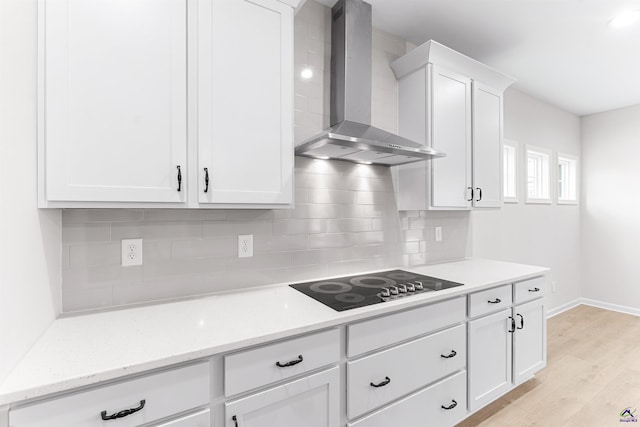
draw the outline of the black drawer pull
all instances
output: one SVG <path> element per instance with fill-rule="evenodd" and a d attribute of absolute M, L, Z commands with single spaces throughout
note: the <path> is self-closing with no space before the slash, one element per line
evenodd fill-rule
<path fill-rule="evenodd" d="M 515 332 L 516 328 L 516 326 L 515 319 L 512 317 L 510 316 L 507 318 L 511 319 L 511 329 L 507 331 L 510 333 L 511 333 Z"/>
<path fill-rule="evenodd" d="M 537 287 L 533 288 L 535 289 L 530 289 L 527 291 L 532 292 L 538 292 L 541 290 Z"/>
<path fill-rule="evenodd" d="M 120 418 L 122 418 L 137 412 L 143 409 L 147 400 L 141 400 L 139 406 L 135 408 L 128 409 L 120 411 L 111 415 L 107 415 L 107 411 L 101 411 L 101 419 L 105 421 L 110 420 L 114 420 Z"/>
<path fill-rule="evenodd" d="M 234 420 L 235 427 L 238 427 L 239 424 L 238 423 L 237 416 L 235 415 L 233 416 L 232 417 L 233 422 Z"/>
<path fill-rule="evenodd" d="M 371 382 L 370 385 L 371 386 L 376 388 L 381 387 L 388 385 L 391 381 L 389 377 L 387 376 L 383 381 L 377 384 Z"/>
<path fill-rule="evenodd" d="M 477 200 L 475 201 L 480 202 L 482 199 L 482 189 L 479 187 L 475 188 L 478 190 L 479 196 Z"/>
<path fill-rule="evenodd" d="M 276 362 L 276 366 L 281 367 L 288 367 L 296 365 L 302 362 L 303 360 L 303 356 L 299 354 L 298 359 L 297 359 L 286 363 Z"/>
<path fill-rule="evenodd" d="M 516 328 L 519 329 L 523 329 L 524 327 L 524 319 L 522 315 L 520 314 L 516 314 L 519 318 L 520 316 L 520 326 Z"/>
<path fill-rule="evenodd" d="M 497 304 L 502 302 L 501 299 L 497 298 L 493 301 L 489 301 L 491 300 L 487 301 L 487 302 L 491 304 Z"/>
<path fill-rule="evenodd" d="M 177 178 L 178 186 L 177 191 L 179 192 L 181 191 L 182 177 L 181 166 L 178 165 L 177 168 L 178 173 L 177 174 Z"/>
<path fill-rule="evenodd" d="M 457 355 L 457 352 L 455 350 L 451 350 L 451 353 L 449 355 L 445 355 L 441 354 L 441 358 L 451 358 Z"/>
<path fill-rule="evenodd" d="M 466 200 L 470 202 L 474 200 L 474 191 L 473 187 L 467 187 L 467 190 L 468 188 L 471 192 L 471 195 L 469 199 Z"/>
<path fill-rule="evenodd" d="M 456 401 L 452 399 L 452 404 L 448 406 L 441 405 L 441 408 L 446 410 L 450 410 L 456 407 L 457 406 L 457 402 Z"/>
<path fill-rule="evenodd" d="M 204 168 L 205 176 L 205 186 L 204 193 L 207 193 L 209 188 L 209 173 L 208 168 Z"/>

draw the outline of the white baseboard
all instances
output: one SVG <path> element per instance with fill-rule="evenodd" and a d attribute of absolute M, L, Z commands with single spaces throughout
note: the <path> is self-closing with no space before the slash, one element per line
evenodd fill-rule
<path fill-rule="evenodd" d="M 576 299 L 571 301 L 553 309 L 547 311 L 547 318 L 550 318 L 555 316 L 566 311 L 576 307 L 582 304 L 582 298 L 578 298 Z"/>
<path fill-rule="evenodd" d="M 550 318 L 580 305 L 586 305 L 594 307 L 636 316 L 640 316 L 640 309 L 631 307 L 614 304 L 596 300 L 585 298 L 578 298 L 548 311 L 547 314 L 547 318 Z"/>

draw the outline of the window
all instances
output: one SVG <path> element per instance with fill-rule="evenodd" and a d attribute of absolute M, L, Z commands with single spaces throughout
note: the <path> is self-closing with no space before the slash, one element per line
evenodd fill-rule
<path fill-rule="evenodd" d="M 518 153 L 519 149 L 518 144 L 516 141 L 505 140 L 503 144 L 503 201 L 506 203 L 518 203 Z"/>
<path fill-rule="evenodd" d="M 558 153 L 557 157 L 558 189 L 557 199 L 558 204 L 577 204 L 577 186 L 577 158 L 578 157 L 566 154 Z"/>
<path fill-rule="evenodd" d="M 550 190 L 550 166 L 551 150 L 544 148 L 527 145 L 526 151 L 527 171 L 527 184 L 526 203 L 551 203 Z"/>

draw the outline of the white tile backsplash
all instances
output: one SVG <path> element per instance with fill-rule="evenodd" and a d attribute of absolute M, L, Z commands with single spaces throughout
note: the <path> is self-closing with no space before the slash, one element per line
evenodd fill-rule
<path fill-rule="evenodd" d="M 295 208 L 288 210 L 206 210 L 136 209 L 65 210 L 62 215 L 63 265 L 63 311 L 68 312 L 160 300 L 290 281 L 301 281 L 329 275 L 355 274 L 361 271 L 458 259 L 469 255 L 469 212 L 397 212 L 390 173 L 387 167 L 359 165 L 346 162 L 295 158 Z M 298 72 L 295 83 L 295 136 L 297 142 L 320 131 L 329 123 L 330 12 L 328 8 L 309 0 L 296 16 L 295 55 L 296 71 L 311 66 L 315 73 L 311 81 L 302 81 Z M 407 44 L 402 39 L 373 29 L 373 124 L 393 132 L 397 131 L 397 85 L 388 63 L 405 53 Z M 142 237 L 144 266 L 120 268 L 120 239 Z M 237 259 L 237 234 L 254 234 L 254 257 Z M 436 225 L 443 228 L 443 242 L 435 242 L 433 236 Z"/>

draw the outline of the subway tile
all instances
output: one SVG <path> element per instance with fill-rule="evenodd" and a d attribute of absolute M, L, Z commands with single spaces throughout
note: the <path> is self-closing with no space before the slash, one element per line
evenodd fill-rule
<path fill-rule="evenodd" d="M 171 241 L 149 240 L 143 240 L 143 262 L 165 260 L 171 258 Z"/>
<path fill-rule="evenodd" d="M 237 237 L 224 237 L 226 238 L 210 239 L 178 240 L 171 242 L 171 256 L 174 258 L 201 258 L 235 256 L 237 255 Z"/>
<path fill-rule="evenodd" d="M 113 287 L 113 303 L 116 305 L 123 305 L 139 303 L 149 301 L 155 301 L 201 294 L 204 292 L 202 277 L 180 277 L 148 280 L 130 283 L 120 283 Z"/>
<path fill-rule="evenodd" d="M 102 266 L 91 266 L 75 268 L 71 268 L 67 270 L 63 270 L 62 278 L 63 284 L 63 289 L 85 289 L 105 286 L 105 285 L 121 281 L 131 281 L 142 280 L 143 274 L 142 266 L 137 266 L 123 267 L 119 265 L 112 265 Z"/>
<path fill-rule="evenodd" d="M 377 218 L 381 217 L 386 213 L 386 208 L 374 205 L 342 205 L 342 217 L 349 218 Z"/>
<path fill-rule="evenodd" d="M 373 219 L 369 218 L 340 218 L 338 219 L 331 219 L 327 220 L 327 232 L 331 233 L 342 232 L 354 232 L 369 231 L 373 230 Z"/>
<path fill-rule="evenodd" d="M 370 260 L 362 259 L 358 260 L 341 261 L 328 264 L 328 275 L 330 276 L 347 275 L 356 274 L 363 271 L 367 271 L 375 269 L 374 263 Z"/>
<path fill-rule="evenodd" d="M 308 199 L 309 203 L 320 204 L 354 204 L 356 197 L 356 193 L 352 191 L 340 190 L 318 189 L 309 190 L 309 195 Z"/>
<path fill-rule="evenodd" d="M 356 203 L 366 205 L 380 205 L 389 206 L 393 201 L 393 193 L 381 192 L 375 192 L 357 191 L 356 194 Z"/>
<path fill-rule="evenodd" d="M 232 273 L 242 274 L 243 271 L 251 269 L 259 269 L 282 268 L 291 266 L 291 253 L 287 252 L 276 252 L 274 253 L 260 253 L 256 254 L 252 257 L 244 258 L 227 258 L 226 262 L 228 271 Z"/>
<path fill-rule="evenodd" d="M 230 271 L 220 272 L 216 274 L 203 276 L 203 288 L 205 293 L 218 292 L 257 286 L 268 285 L 276 283 L 271 270 L 246 270 L 242 271 Z"/>
<path fill-rule="evenodd" d="M 300 219 L 307 218 L 311 219 L 334 218 L 340 217 L 342 205 L 322 204 L 299 204 L 289 213 L 290 217 Z"/>
<path fill-rule="evenodd" d="M 409 242 L 405 243 L 404 248 L 404 253 L 409 254 L 417 253 L 420 252 L 425 252 L 421 250 L 421 245 L 425 242 L 412 241 L 414 242 Z"/>
<path fill-rule="evenodd" d="M 112 241 L 117 241 L 127 238 L 139 238 L 155 240 L 200 238 L 202 234 L 202 224 L 199 222 L 143 222 L 141 223 L 115 223 L 111 225 L 111 237 Z"/>
<path fill-rule="evenodd" d="M 76 268 L 113 265 L 121 265 L 121 243 L 93 243 L 91 244 L 73 244 L 69 246 L 69 268 Z M 144 249 L 143 256 L 144 258 Z"/>
<path fill-rule="evenodd" d="M 379 244 L 385 242 L 385 233 L 381 231 L 372 231 L 370 232 L 363 232 L 357 233 L 357 244 L 360 245 Z"/>
<path fill-rule="evenodd" d="M 111 223 L 79 223 L 77 224 L 67 224 L 62 227 L 62 243 L 75 243 L 98 242 L 108 242 L 111 237 Z"/>
<path fill-rule="evenodd" d="M 290 251 L 305 250 L 309 248 L 309 235 L 291 235 L 269 236 L 254 236 L 254 253 L 258 252 L 281 252 Z"/>
<path fill-rule="evenodd" d="M 321 248 L 333 248 L 346 247 L 355 245 L 357 240 L 355 233 L 327 233 L 325 234 L 313 234 L 309 236 L 310 248 L 314 249 Z"/>
<path fill-rule="evenodd" d="M 322 277 L 326 277 L 328 275 L 326 266 L 318 265 L 316 266 L 306 266 L 292 267 L 272 270 L 270 273 L 273 278 L 274 283 L 293 283 L 311 280 Z"/>
<path fill-rule="evenodd" d="M 272 222 L 270 221 L 210 221 L 203 223 L 202 228 L 203 238 L 215 238 L 229 236 L 235 236 L 245 234 L 271 234 L 273 229 Z"/>
<path fill-rule="evenodd" d="M 66 313 L 113 306 L 112 289 L 111 283 L 100 287 L 85 288 L 74 288 L 70 289 L 63 287 L 62 298 L 62 311 Z"/>
<path fill-rule="evenodd" d="M 216 271 L 225 270 L 227 258 L 217 257 L 207 257 L 205 258 L 173 258 L 165 260 L 144 263 L 143 268 L 143 274 L 144 280 L 163 278 L 177 276 L 193 276 Z"/>
<path fill-rule="evenodd" d="M 141 221 L 143 218 L 143 210 L 129 209 L 66 209 L 62 211 L 62 224 L 68 224 L 94 222 L 126 222 Z"/>
<path fill-rule="evenodd" d="M 285 219 L 281 220 L 273 220 L 273 235 L 292 234 L 327 233 L 327 220 L 323 219 Z"/>
<path fill-rule="evenodd" d="M 220 210 L 206 209 L 146 209 L 144 212 L 144 221 L 153 222 L 180 222 L 203 221 L 223 220 L 226 219 L 226 215 L 224 211 Z"/>

